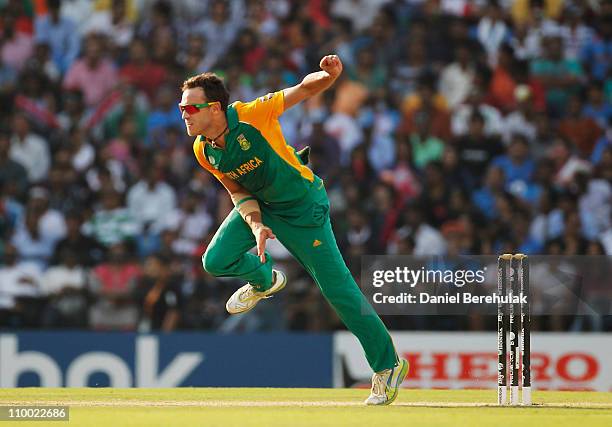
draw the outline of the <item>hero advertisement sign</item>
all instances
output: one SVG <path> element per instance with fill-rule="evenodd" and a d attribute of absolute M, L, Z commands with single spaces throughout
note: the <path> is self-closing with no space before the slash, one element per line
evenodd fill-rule
<path fill-rule="evenodd" d="M 438 333 L 400 332 L 392 334 L 397 352 L 410 362 L 410 369 L 405 386 L 411 388 L 495 388 L 497 381 L 497 342 L 495 333 Z M 532 387 L 541 390 L 581 390 L 612 391 L 612 367 L 608 361 L 612 350 L 612 336 L 608 334 L 595 334 L 532 333 L 531 367 Z M 334 336 L 334 387 L 369 386 L 371 372 L 360 352 L 358 342 L 349 334 L 342 332 Z"/>

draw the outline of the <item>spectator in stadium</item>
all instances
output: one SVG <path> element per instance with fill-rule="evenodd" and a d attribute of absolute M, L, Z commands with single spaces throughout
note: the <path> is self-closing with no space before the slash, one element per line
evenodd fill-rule
<path fill-rule="evenodd" d="M 125 246 L 121 242 L 110 246 L 108 261 L 98 265 L 91 271 L 90 284 L 89 290 L 96 301 L 89 309 L 88 317 L 90 326 L 98 330 L 136 330 L 139 314 L 138 308 L 134 302 L 133 293 L 138 279 L 141 275 L 141 270 L 138 264 L 131 260 Z"/>
<path fill-rule="evenodd" d="M 171 213 L 176 207 L 176 192 L 163 178 L 164 171 L 159 168 L 150 168 L 145 171 L 145 176 L 127 191 L 127 206 L 131 213 L 131 216 L 144 228 L 151 226 L 154 231 L 159 231 L 167 215 Z"/>
<path fill-rule="evenodd" d="M 612 48 L 612 30 L 611 26 L 612 16 L 609 12 L 606 14 L 597 15 L 595 22 L 595 27 L 596 33 L 585 45 L 580 53 L 580 60 L 590 72 L 595 80 L 600 81 L 606 79 L 612 66 L 607 58 Z"/>
<path fill-rule="evenodd" d="M 20 198 L 25 196 L 25 191 L 28 184 L 28 178 L 26 169 L 18 162 L 10 158 L 10 148 L 11 150 L 10 134 L 5 131 L 0 131 L 0 187 L 7 188 L 11 185 L 14 189 L 13 194 L 17 195 Z"/>
<path fill-rule="evenodd" d="M 16 224 L 14 232 L 10 241 L 17 251 L 19 262 L 33 265 L 40 275 L 45 270 L 52 255 L 56 241 L 53 237 L 42 233 L 39 227 L 41 221 L 42 213 L 37 209 L 31 205 L 25 210 L 25 215 L 23 220 Z"/>
<path fill-rule="evenodd" d="M 473 88 L 474 70 L 474 65 L 467 45 L 461 45 L 456 47 L 455 52 L 455 61 L 444 68 L 441 73 L 439 83 L 440 93 L 444 96 L 448 103 L 450 109 L 454 109 L 461 104 L 467 99 Z"/>
<path fill-rule="evenodd" d="M 65 237 L 57 242 L 52 261 L 52 265 L 57 265 L 61 259 L 60 255 L 65 252 L 76 254 L 77 259 L 76 264 L 86 267 L 91 267 L 102 262 L 106 254 L 106 249 L 94 239 L 83 234 L 81 231 L 83 224 L 82 214 L 77 211 L 72 211 L 67 213 L 65 219 L 67 232 Z"/>
<path fill-rule="evenodd" d="M 150 255 L 145 259 L 142 272 L 135 289 L 135 297 L 141 307 L 141 317 L 139 321 L 139 331 L 160 331 L 169 332 L 174 330 L 178 327 L 180 320 L 180 314 L 183 303 L 180 278 L 171 271 L 171 260 L 161 255 Z"/>
<path fill-rule="evenodd" d="M 425 217 L 430 224 L 438 229 L 443 223 L 449 219 L 450 197 L 451 192 L 443 173 L 443 167 L 441 162 L 437 161 L 433 161 L 427 164 L 423 171 L 424 181 L 423 191 L 420 196 L 419 202 L 425 214 Z"/>
<path fill-rule="evenodd" d="M 577 150 L 582 157 L 587 158 L 591 155 L 594 147 L 602 132 L 596 121 L 592 118 L 583 114 L 583 103 L 578 95 L 569 98 L 567 105 L 567 114 L 565 118 L 559 122 L 559 134 L 570 142 Z"/>
<path fill-rule="evenodd" d="M 241 0 L 234 1 L 230 3 L 220 0 L 213 0 L 209 5 L 209 12 L 206 19 L 196 26 L 195 31 L 203 35 L 206 40 L 207 53 L 211 56 L 206 65 L 209 67 L 214 66 L 222 57 L 226 52 L 242 28 L 244 23 L 244 2 Z"/>
<path fill-rule="evenodd" d="M 461 166 L 465 168 L 471 175 L 475 184 L 480 184 L 483 176 L 491 160 L 498 155 L 503 154 L 503 147 L 496 137 L 487 137 L 484 132 L 484 117 L 479 113 L 473 113 L 469 122 L 469 129 L 466 135 L 455 140 L 453 144 L 457 149 Z"/>
<path fill-rule="evenodd" d="M 28 181 L 31 183 L 37 183 L 45 179 L 48 173 L 51 161 L 47 142 L 40 136 L 32 132 L 30 125 L 25 115 L 18 113 L 13 115 L 12 124 L 12 130 L 10 154 L 10 158 L 24 167 L 28 174 Z"/>
<path fill-rule="evenodd" d="M 63 87 L 67 90 L 78 90 L 83 93 L 85 105 L 90 108 L 95 107 L 101 102 L 118 83 L 118 75 L 115 66 L 110 59 L 106 57 L 103 38 L 96 34 L 89 34 L 84 42 L 84 54 L 82 58 L 75 61 L 67 71 L 63 81 Z"/>
<path fill-rule="evenodd" d="M 410 136 L 410 142 L 412 149 L 412 159 L 413 163 L 417 169 L 423 169 L 429 162 L 441 159 L 444 149 L 444 142 L 434 136 L 431 132 L 431 117 L 428 112 L 424 110 L 416 112 L 413 119 L 415 127 L 414 131 Z"/>
<path fill-rule="evenodd" d="M 177 236 L 173 243 L 173 248 L 175 253 L 187 256 L 195 253 L 202 241 L 208 233 L 213 225 L 213 219 L 205 208 L 205 203 L 199 195 L 191 191 L 190 193 L 184 196 L 179 206 L 170 212 L 164 217 L 161 225 L 161 229 L 169 229 L 177 231 Z"/>
<path fill-rule="evenodd" d="M 130 210 L 121 205 L 121 195 L 112 189 L 104 189 L 101 194 L 101 201 L 100 206 L 96 209 L 91 217 L 83 226 L 83 231 L 86 236 L 90 236 L 107 247 L 132 239 L 140 232 L 141 226 L 137 219 L 133 216 Z"/>
<path fill-rule="evenodd" d="M 531 89 L 528 85 L 516 85 L 513 96 L 516 104 L 516 108 L 506 116 L 501 129 L 504 143 L 509 144 L 513 135 L 518 134 L 522 135 L 531 143 L 534 141 L 536 133 L 535 119 L 536 117 L 533 97 Z"/>
<path fill-rule="evenodd" d="M 135 30 L 133 24 L 129 19 L 127 7 L 127 0 L 111 0 L 109 9 L 95 11 L 87 21 L 84 27 L 85 34 L 94 33 L 106 36 L 112 44 L 114 49 L 127 49 L 134 35 Z"/>
<path fill-rule="evenodd" d="M 480 20 L 477 27 L 477 38 L 484 48 L 487 54 L 489 64 L 493 66 L 497 63 L 497 59 L 498 51 L 503 42 L 507 41 L 510 32 L 503 18 L 503 12 L 500 5 L 496 2 L 490 2 L 484 11 L 483 17 Z"/>
<path fill-rule="evenodd" d="M 2 36 L 0 39 L 0 57 L 3 63 L 9 66 L 16 71 L 21 71 L 33 51 L 34 44 L 31 32 L 24 31 L 18 27 L 18 22 L 16 17 L 11 13 L 3 13 L 1 22 L 2 26 Z"/>
<path fill-rule="evenodd" d="M 76 59 L 79 52 L 81 39 L 75 23 L 68 17 L 61 15 L 61 0 L 46 0 L 48 12 L 43 15 L 37 15 L 35 19 L 35 41 L 38 43 L 45 43 L 50 47 L 52 59 L 61 74 L 65 73 Z"/>
<path fill-rule="evenodd" d="M 499 167 L 503 170 L 506 181 L 505 187 L 511 192 L 513 187 L 524 187 L 528 185 L 532 178 L 535 166 L 534 162 L 530 155 L 529 144 L 524 136 L 517 134 L 512 139 L 509 146 L 507 147 L 506 154 L 497 157 L 492 160 L 491 164 Z"/>
<path fill-rule="evenodd" d="M 86 270 L 78 263 L 79 259 L 78 254 L 66 247 L 59 254 L 59 264 L 47 269 L 41 281 L 41 292 L 48 300 L 42 315 L 42 323 L 44 327 L 57 328 L 82 328 L 87 326 L 87 298 L 86 294 L 87 276 Z"/>
<path fill-rule="evenodd" d="M 417 87 L 415 92 L 406 96 L 402 102 L 401 110 L 403 114 L 402 121 L 399 126 L 398 131 L 400 134 L 409 135 L 415 131 L 416 125 L 414 118 L 418 111 L 424 111 L 428 113 L 431 121 L 430 129 L 431 134 L 439 138 L 444 141 L 448 141 L 451 135 L 450 130 L 450 116 L 446 99 L 439 93 L 435 89 L 435 78 L 433 74 L 424 74 L 419 77 Z"/>
<path fill-rule="evenodd" d="M 603 157 L 604 153 L 612 148 L 612 119 L 609 119 L 606 131 L 600 138 L 597 142 L 593 151 L 590 159 L 592 163 L 596 165 L 600 163 Z"/>
<path fill-rule="evenodd" d="M 22 299 L 29 298 L 37 299 L 41 294 L 40 285 L 42 278 L 41 270 L 32 263 L 24 263 L 18 261 L 19 257 L 18 249 L 10 243 L 5 246 L 0 269 L 0 327 L 19 328 L 30 326 L 38 326 L 36 323 L 27 325 L 33 314 L 36 320 L 36 313 L 32 313 L 32 308 L 39 308 L 33 306 L 29 307 L 25 305 Z"/>
<path fill-rule="evenodd" d="M 561 117 L 565 112 L 565 106 L 569 96 L 577 93 L 584 74 L 581 64 L 575 59 L 568 59 L 564 57 L 562 41 L 560 37 L 556 36 L 551 36 L 546 38 L 543 43 L 544 49 L 544 57 L 534 59 L 531 63 L 531 72 L 541 83 L 546 89 L 547 110 L 555 117 Z"/>
<path fill-rule="evenodd" d="M 497 213 L 496 204 L 496 198 L 504 193 L 505 189 L 505 178 L 503 170 L 497 166 L 490 166 L 487 171 L 483 186 L 472 194 L 472 202 L 477 206 L 481 213 L 491 220 L 496 217 Z"/>
<path fill-rule="evenodd" d="M 396 252 L 398 243 L 407 236 L 411 236 L 414 242 L 414 255 L 444 255 L 446 252 L 446 242 L 441 233 L 426 222 L 424 208 L 416 201 L 411 201 L 405 207 L 402 212 L 402 216 L 399 221 L 399 226 L 391 239 L 388 250 L 392 253 Z"/>
<path fill-rule="evenodd" d="M 602 130 L 603 130 L 612 118 L 612 103 L 605 99 L 603 88 L 601 82 L 591 82 L 588 87 L 588 96 L 587 101 L 582 110 L 582 117 L 593 119 Z"/>
<path fill-rule="evenodd" d="M 121 79 L 143 91 L 147 95 L 148 99 L 152 101 L 158 88 L 167 79 L 167 71 L 163 66 L 152 61 L 148 52 L 146 42 L 141 39 L 135 39 L 130 43 L 129 50 L 129 55 L 127 60 L 120 70 L 119 74 Z"/>
<path fill-rule="evenodd" d="M 150 144 L 154 141 L 169 127 L 181 127 L 183 124 L 179 111 L 176 106 L 179 100 L 175 98 L 174 90 L 169 86 L 165 85 L 157 89 L 154 106 L 149 113 L 147 128 L 147 144 Z"/>
<path fill-rule="evenodd" d="M 465 102 L 457 106 L 453 111 L 451 122 L 451 129 L 454 137 L 458 137 L 465 136 L 468 132 L 470 120 L 473 113 L 479 113 L 484 119 L 484 133 L 489 137 L 496 137 L 501 133 L 504 122 L 503 117 L 498 109 L 489 103 L 485 102 L 484 95 L 486 91 L 475 84 L 467 96 Z"/>

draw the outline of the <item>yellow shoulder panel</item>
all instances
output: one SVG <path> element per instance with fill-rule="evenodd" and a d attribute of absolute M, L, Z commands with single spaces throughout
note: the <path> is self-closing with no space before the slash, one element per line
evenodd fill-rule
<path fill-rule="evenodd" d="M 262 135 L 268 142 L 274 151 L 286 162 L 291 166 L 300 172 L 301 176 L 310 181 L 314 181 L 314 173 L 306 166 L 301 164 L 296 155 L 294 148 L 288 145 L 285 140 L 282 131 L 278 118 L 284 110 L 284 95 L 283 91 L 277 91 L 247 103 L 240 103 L 238 102 L 234 104 L 238 116 L 238 120 L 250 124 L 259 130 Z"/>

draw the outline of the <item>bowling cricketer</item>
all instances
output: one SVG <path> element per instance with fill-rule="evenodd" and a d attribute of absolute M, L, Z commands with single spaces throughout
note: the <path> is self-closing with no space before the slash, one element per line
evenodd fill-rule
<path fill-rule="evenodd" d="M 286 143 L 278 119 L 283 112 L 300 102 L 329 88 L 342 72 L 343 64 L 337 55 L 327 55 L 320 60 L 320 71 L 309 74 L 297 85 L 261 97 L 249 102 L 238 102 L 228 105 L 229 94 L 221 79 L 213 73 L 205 73 L 190 78 L 183 83 L 180 109 L 188 135 L 194 136 L 193 150 L 200 165 L 214 175 L 228 191 L 235 207 L 218 229 L 202 258 L 204 270 L 215 276 L 239 278 L 248 282 L 231 296 L 226 305 L 228 312 L 234 314 L 249 311 L 260 301 L 282 290 L 288 281 L 282 272 L 273 268 L 273 260 L 265 250 L 266 240 L 277 238 L 309 273 L 349 330 L 359 339 L 373 372 L 371 393 L 365 403 L 369 405 L 387 405 L 395 399 L 408 370 L 408 362 L 398 357 L 389 333 L 383 323 L 364 297 L 345 264 L 336 243 L 329 217 L 329 202 L 323 181 L 306 166 L 307 160 Z M 257 255 L 248 252 L 257 247 Z"/>

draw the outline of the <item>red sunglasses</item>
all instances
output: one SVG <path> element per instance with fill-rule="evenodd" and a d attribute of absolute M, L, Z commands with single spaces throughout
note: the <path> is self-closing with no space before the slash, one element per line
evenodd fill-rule
<path fill-rule="evenodd" d="M 216 104 L 220 104 L 219 100 L 212 102 L 196 104 L 179 104 L 178 106 L 181 113 L 186 112 L 191 115 L 198 113 L 201 109 L 212 106 L 212 105 Z"/>

